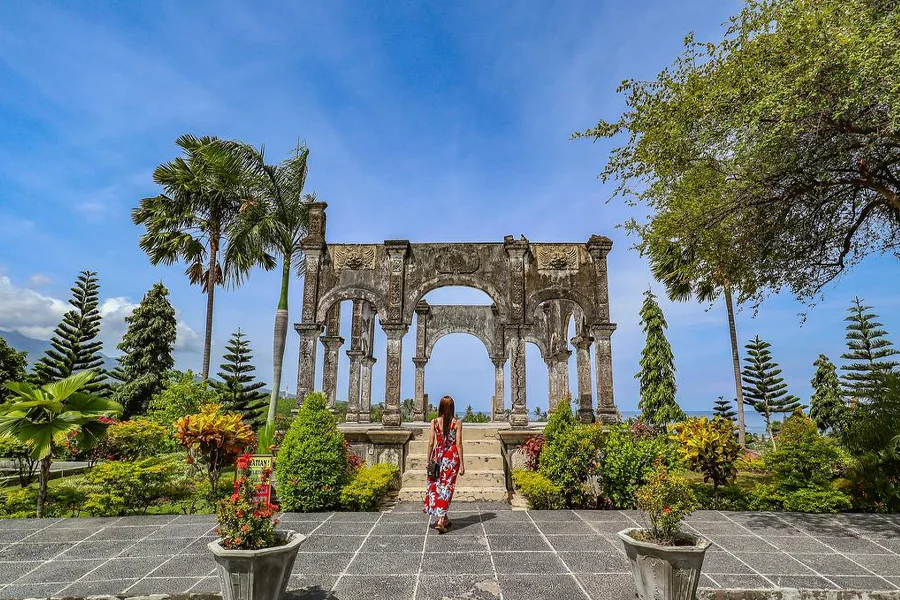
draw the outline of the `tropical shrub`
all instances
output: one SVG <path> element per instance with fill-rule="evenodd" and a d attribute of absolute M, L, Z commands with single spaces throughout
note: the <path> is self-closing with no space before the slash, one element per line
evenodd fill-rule
<path fill-rule="evenodd" d="M 517 448 L 525 458 L 525 468 L 529 470 L 534 471 L 539 468 L 539 460 L 543 447 L 545 446 L 546 440 L 543 434 L 536 434 L 528 439 Z"/>
<path fill-rule="evenodd" d="M 543 433 L 546 443 L 551 443 L 558 435 L 575 427 L 576 423 L 574 415 L 568 402 L 559 402 L 554 410 L 550 414 L 547 424 L 544 428 Z"/>
<path fill-rule="evenodd" d="M 702 473 L 704 477 L 704 482 L 712 482 L 714 491 L 723 485 L 735 481 L 737 473 L 736 464 L 742 450 L 735 435 L 732 421 L 719 417 L 710 420 L 705 417 L 688 419 L 675 425 L 670 438 L 677 443 L 678 452 L 682 461 L 689 469 Z"/>
<path fill-rule="evenodd" d="M 811 488 L 805 488 L 788 491 L 771 484 L 758 484 L 751 490 L 749 508 L 753 510 L 767 510 L 812 513 L 835 513 L 850 509 L 852 504 L 848 495 L 833 487 Z"/>
<path fill-rule="evenodd" d="M 646 482 L 636 491 L 636 502 L 638 509 L 647 515 L 650 525 L 647 532 L 651 541 L 661 544 L 671 545 L 679 538 L 681 521 L 697 508 L 697 503 L 686 481 L 679 476 L 670 473 L 667 466 L 661 461 L 657 461 Z"/>
<path fill-rule="evenodd" d="M 34 479 L 37 467 L 37 462 L 31 455 L 31 447 L 27 444 L 23 444 L 14 437 L 7 435 L 0 435 L 0 459 L 7 460 L 13 462 L 15 466 L 20 487 L 24 488 L 30 484 Z"/>
<path fill-rule="evenodd" d="M 160 425 L 171 427 L 179 419 L 189 415 L 198 413 L 201 406 L 216 403 L 217 393 L 205 382 L 197 380 L 195 375 L 191 370 L 184 372 L 172 371 L 168 373 L 163 389 L 152 397 L 148 406 L 147 417 Z"/>
<path fill-rule="evenodd" d="M 531 509 L 542 510 L 553 510 L 566 508 L 566 504 L 561 487 L 555 484 L 539 472 L 517 468 L 512 474 L 514 486 L 525 497 Z"/>
<path fill-rule="evenodd" d="M 604 437 L 602 427 L 598 425 L 581 425 L 559 430 L 544 446 L 539 457 L 539 472 L 559 487 L 567 507 L 577 508 L 596 504 L 597 493 L 593 493 L 588 483 L 596 473 Z"/>
<path fill-rule="evenodd" d="M 208 404 L 201 407 L 199 413 L 183 417 L 175 422 L 176 439 L 188 452 L 188 460 L 190 464 L 199 464 L 204 467 L 211 490 L 216 490 L 223 469 L 233 464 L 236 458 L 255 443 L 255 436 L 252 430 L 242 419 L 240 415 L 233 413 L 223 413 L 218 404 Z"/>
<path fill-rule="evenodd" d="M 692 491 L 698 503 L 699 507 L 712 510 L 745 511 L 750 509 L 752 498 L 744 489 L 737 485 L 724 485 L 714 489 L 712 485 L 699 483 L 691 486 Z"/>
<path fill-rule="evenodd" d="M 365 465 L 365 460 L 354 452 L 351 445 L 350 445 L 349 441 L 345 440 L 345 447 L 347 455 L 348 466 L 353 470 L 356 471 Z"/>
<path fill-rule="evenodd" d="M 102 445 L 109 460 L 116 460 L 133 461 L 163 454 L 171 449 L 170 429 L 147 418 L 135 418 L 130 420 L 116 423 L 107 428 L 105 440 Z"/>
<path fill-rule="evenodd" d="M 255 486 L 249 477 L 249 464 L 252 456 L 248 454 L 237 459 L 236 464 L 238 476 L 233 485 L 233 494 L 218 501 L 216 513 L 218 522 L 217 532 L 222 547 L 234 550 L 251 550 L 271 547 L 276 545 L 275 529 L 279 520 L 273 517 L 279 508 L 267 500 L 255 498 Z M 270 480 L 271 470 L 264 470 L 261 475 L 261 483 L 266 484 Z"/>
<path fill-rule="evenodd" d="M 371 466 L 363 466 L 357 471 L 353 480 L 341 489 L 341 503 L 347 510 L 362 511 L 374 511 L 392 486 L 399 471 L 394 465 L 384 464 L 378 464 Z"/>
<path fill-rule="evenodd" d="M 350 481 L 351 473 L 348 463 L 345 439 L 342 433 L 338 431 L 335 418 L 327 409 L 325 395 L 315 391 L 306 397 L 280 448 L 276 468 L 277 493 L 285 511 L 307 512 L 329 510 L 340 506 L 342 488 Z"/>
<path fill-rule="evenodd" d="M 179 470 L 176 459 L 170 457 L 163 458 L 148 458 L 133 462 L 119 461 L 112 461 L 100 463 L 87 472 L 86 479 L 90 485 L 83 508 L 92 515 L 103 516 L 119 516 L 129 514 L 144 514 L 149 507 L 167 502 L 176 488 L 172 485 Z"/>
<path fill-rule="evenodd" d="M 653 470 L 655 461 L 659 458 L 666 465 L 670 467 L 677 462 L 677 457 L 673 448 L 669 445 L 665 436 L 639 437 L 633 435 L 629 425 L 611 425 L 605 437 L 605 442 L 599 456 L 598 473 L 602 495 L 612 507 L 623 509 L 633 508 L 635 495 L 638 488 L 648 481 L 648 477 Z"/>

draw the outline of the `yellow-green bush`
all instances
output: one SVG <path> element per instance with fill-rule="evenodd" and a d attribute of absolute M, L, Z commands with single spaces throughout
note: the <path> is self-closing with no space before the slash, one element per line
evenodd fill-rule
<path fill-rule="evenodd" d="M 171 451 L 174 447 L 174 442 L 172 438 L 170 428 L 157 423 L 147 418 L 136 418 L 113 424 L 106 430 L 106 436 L 103 446 L 108 455 L 107 459 L 132 461 L 155 456 Z"/>
<path fill-rule="evenodd" d="M 734 482 L 738 471 L 736 464 L 742 450 L 734 433 L 733 424 L 730 420 L 719 417 L 710 420 L 705 417 L 690 418 L 674 426 L 670 438 L 677 443 L 679 456 L 689 469 L 703 474 L 704 482 L 712 482 L 715 491 L 719 486 Z"/>
<path fill-rule="evenodd" d="M 174 482 L 179 467 L 173 458 L 147 458 L 137 462 L 111 461 L 102 463 L 89 470 L 85 477 L 90 484 L 84 508 L 89 514 L 101 516 L 113 516 L 138 513 L 143 515 L 150 506 L 166 503 L 177 491 Z"/>
<path fill-rule="evenodd" d="M 387 464 L 378 464 L 371 466 L 363 466 L 356 471 L 355 478 L 341 489 L 341 504 L 349 510 L 360 511 L 374 511 L 392 486 L 399 471 L 396 466 Z"/>
<path fill-rule="evenodd" d="M 540 510 L 562 509 L 566 507 L 565 497 L 562 488 L 540 473 L 535 471 L 522 469 L 513 471 L 513 483 L 528 502 L 530 508 Z"/>

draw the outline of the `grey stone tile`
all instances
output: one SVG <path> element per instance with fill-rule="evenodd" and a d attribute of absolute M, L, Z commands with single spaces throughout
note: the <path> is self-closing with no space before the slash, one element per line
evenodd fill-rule
<path fill-rule="evenodd" d="M 581 599 L 585 598 L 579 587 L 577 582 L 572 575 L 497 575 L 504 600 L 557 600 L 562 598 L 569 599 Z"/>
<path fill-rule="evenodd" d="M 420 512 L 395 512 L 393 513 L 385 513 L 380 520 L 379 523 L 421 523 L 424 525 L 428 520 L 428 516 Z"/>
<path fill-rule="evenodd" d="M 56 560 L 43 563 L 31 572 L 21 571 L 21 577 L 12 581 L 19 584 L 32 583 L 60 582 L 67 583 L 80 579 L 106 561 L 102 560 L 95 560 L 63 561 Z"/>
<path fill-rule="evenodd" d="M 512 511 L 501 512 L 497 512 L 491 520 L 495 522 L 510 522 L 527 523 L 531 524 L 532 520 L 527 511 Z"/>
<path fill-rule="evenodd" d="M 714 544 L 727 550 L 733 552 L 773 552 L 777 550 L 762 539 L 754 536 L 741 536 L 717 535 L 708 537 Z"/>
<path fill-rule="evenodd" d="M 320 527 L 316 529 L 315 535 L 366 535 L 372 530 L 374 523 L 360 522 L 336 522 L 332 520 L 322 523 Z"/>
<path fill-rule="evenodd" d="M 882 538 L 877 538 L 877 543 L 882 546 L 885 547 L 892 552 L 896 554 L 900 554 L 900 540 L 896 539 Z"/>
<path fill-rule="evenodd" d="M 711 510 L 696 510 L 685 518 L 685 521 L 689 523 L 702 522 L 729 521 L 729 519 L 726 515 L 719 511 Z"/>
<path fill-rule="evenodd" d="M 302 543 L 303 551 L 312 552 L 354 552 L 360 548 L 366 536 L 330 536 L 314 534 Z"/>
<path fill-rule="evenodd" d="M 344 576 L 334 587 L 334 596 L 343 600 L 411 600 L 413 596 L 416 576 Z"/>
<path fill-rule="evenodd" d="M 761 589 L 770 589 L 775 586 L 760 575 L 744 574 L 711 574 L 712 578 L 724 588 Z"/>
<path fill-rule="evenodd" d="M 839 554 L 793 554 L 794 557 L 810 567 L 816 572 L 827 577 L 834 576 L 867 576 L 871 573 L 859 564 Z"/>
<path fill-rule="evenodd" d="M 308 535 L 319 530 L 322 523 L 318 522 L 304 521 L 291 521 L 289 522 L 280 522 L 278 526 L 278 530 L 289 530 L 301 534 Z"/>
<path fill-rule="evenodd" d="M 189 542 L 178 554 L 187 555 L 206 554 L 210 552 L 208 544 L 216 539 L 216 538 L 209 536 L 206 537 L 202 537 L 192 541 L 190 539 L 178 538 L 173 538 L 169 541 L 177 543 L 185 542 Z M 306 542 L 305 540 L 302 545 L 305 546 Z M 146 542 L 150 540 L 145 540 Z"/>
<path fill-rule="evenodd" d="M 604 551 L 609 550 L 609 545 L 606 540 L 598 535 L 546 535 L 547 539 L 554 549 L 560 551 Z"/>
<path fill-rule="evenodd" d="M 479 511 L 483 513 L 488 512 L 503 511 L 507 511 L 511 510 L 511 506 L 509 502 L 478 502 L 477 505 Z"/>
<path fill-rule="evenodd" d="M 438 600 L 455 599 L 478 600 L 497 600 L 500 596 L 500 584 L 492 575 L 439 575 L 423 574 L 419 579 L 416 600 Z"/>
<path fill-rule="evenodd" d="M 59 519 L 39 519 L 33 518 L 31 519 L 0 519 L 0 530 L 4 531 L 21 529 L 26 530 L 38 530 L 55 524 L 59 522 Z"/>
<path fill-rule="evenodd" d="M 0 552 L 0 561 L 18 561 L 47 560 L 54 557 L 72 547 L 75 543 L 59 543 L 51 542 L 35 543 L 21 542 L 9 546 Z"/>
<path fill-rule="evenodd" d="M 74 528 L 58 529 L 53 527 L 35 532 L 27 538 L 27 542 L 31 543 L 48 542 L 78 542 L 90 537 L 95 533 L 95 530 L 87 529 L 78 529 Z"/>
<path fill-rule="evenodd" d="M 623 528 L 627 526 L 633 526 L 632 522 L 618 511 L 606 510 L 575 510 L 574 513 L 583 520 L 591 522 L 600 522 L 621 523 Z"/>
<path fill-rule="evenodd" d="M 427 530 L 426 523 L 378 523 L 372 530 L 371 535 L 381 535 L 402 536 L 411 535 L 424 536 Z"/>
<path fill-rule="evenodd" d="M 38 583 L 34 584 L 12 584 L 0 589 L 0 598 L 9 599 L 48 597 L 52 595 L 56 595 L 65 584 L 53 583 Z"/>
<path fill-rule="evenodd" d="M 417 512 L 420 513 L 422 512 L 423 504 L 420 502 L 413 502 L 407 501 L 405 502 L 400 502 L 393 508 L 392 513 L 413 513 Z"/>
<path fill-rule="evenodd" d="M 183 524 L 175 523 L 166 526 L 153 528 L 156 530 L 151 532 L 148 539 L 177 538 L 197 538 L 214 533 L 215 523 Z"/>
<path fill-rule="evenodd" d="M 845 576 L 829 576 L 828 579 L 837 585 L 839 588 L 849 590 L 869 591 L 896 590 L 897 586 L 884 578 L 873 576 Z"/>
<path fill-rule="evenodd" d="M 22 561 L 20 562 L 0 562 L 0 585 L 11 583 L 20 577 L 43 564 L 43 561 Z"/>
<path fill-rule="evenodd" d="M 636 596 L 636 590 L 632 575 L 598 575 L 580 574 L 575 576 L 593 600 L 633 600 Z"/>
<path fill-rule="evenodd" d="M 547 522 L 572 521 L 581 521 L 576 514 L 570 510 L 529 510 L 528 513 L 533 520 L 538 523 Z"/>
<path fill-rule="evenodd" d="M 497 574 L 561 574 L 566 573 L 566 568 L 562 561 L 553 552 L 501 552 L 492 554 Z"/>
<path fill-rule="evenodd" d="M 373 524 L 381 518 L 381 512 L 339 512 L 334 514 L 329 523 L 341 522 L 352 523 L 366 523 Z"/>
<path fill-rule="evenodd" d="M 483 530 L 482 526 L 482 522 L 478 515 L 473 515 L 455 516 L 451 516 L 452 522 L 452 527 L 447 533 L 451 535 L 458 535 L 456 534 L 468 535 L 481 534 Z"/>
<path fill-rule="evenodd" d="M 148 526 L 146 525 L 163 526 L 175 522 L 180 519 L 180 515 L 136 515 L 124 517 L 117 525 L 138 526 Z M 215 515 L 207 515 L 215 522 Z"/>
<path fill-rule="evenodd" d="M 423 531 L 421 536 L 382 536 L 370 535 L 362 546 L 361 551 L 366 552 L 416 552 L 421 553 L 425 543 L 425 536 Z"/>
<path fill-rule="evenodd" d="M 570 534 L 595 535 L 598 533 L 585 522 L 578 519 L 573 521 L 558 521 L 536 522 L 538 528 L 546 535 L 557 534 Z"/>
<path fill-rule="evenodd" d="M 701 577 L 698 583 L 698 589 L 705 588 L 719 588 L 718 583 L 709 575 L 701 573 Z"/>
<path fill-rule="evenodd" d="M 132 557 L 130 558 L 119 558 L 111 559 L 101 566 L 84 577 L 85 581 L 112 580 L 116 579 L 139 578 L 146 576 L 154 569 L 164 562 L 169 557 Z"/>
<path fill-rule="evenodd" d="M 180 515 L 170 524 L 174 525 L 203 524 L 208 524 L 212 526 L 216 524 L 216 516 L 212 514 L 195 514 L 191 515 Z"/>
<path fill-rule="evenodd" d="M 97 541 L 87 540 L 71 546 L 57 558 L 63 560 L 111 558 L 118 555 L 126 548 L 133 545 L 135 541 L 121 541 L 113 540 Z"/>
<path fill-rule="evenodd" d="M 848 554 L 890 554 L 891 551 L 880 545 L 868 540 L 856 537 L 829 537 L 824 536 L 816 538 L 825 544 L 838 552 Z"/>
<path fill-rule="evenodd" d="M 78 581 L 60 591 L 62 595 L 68 597 L 83 597 L 101 595 L 115 595 L 122 594 L 129 587 L 136 583 L 138 579 L 116 579 L 118 580 L 94 581 Z"/>
<path fill-rule="evenodd" d="M 785 554 L 780 552 L 736 553 L 734 555 L 759 573 L 766 575 L 772 574 L 785 575 L 814 575 L 813 571 L 807 566 Z"/>
<path fill-rule="evenodd" d="M 191 577 L 149 577 L 139 581 L 132 587 L 128 589 L 128 595 L 175 594 L 180 594 L 185 593 L 197 584 L 201 578 Z"/>
<path fill-rule="evenodd" d="M 165 539 L 148 539 L 132 545 L 124 550 L 119 556 L 124 557 L 153 556 L 164 556 L 168 558 L 185 550 L 193 541 L 189 538 L 169 538 Z"/>
<path fill-rule="evenodd" d="M 729 553 L 725 552 L 707 552 L 704 559 L 702 571 L 713 575 L 726 573 L 735 574 L 753 574 L 754 572 L 752 568 Z M 713 578 L 718 580 L 718 576 Z"/>
<path fill-rule="evenodd" d="M 551 550 L 551 548 L 544 538 L 538 535 L 488 535 L 488 541 L 491 551 L 495 552 L 502 551 L 528 551 Z"/>
<path fill-rule="evenodd" d="M 293 575 L 289 581 L 288 588 L 283 600 L 338 600 L 330 591 L 339 577 L 334 576 L 314 575 Z"/>
<path fill-rule="evenodd" d="M 743 528 L 738 524 L 730 521 L 701 521 L 690 523 L 690 527 L 702 535 L 706 536 L 719 535 L 748 535 L 748 531 Z"/>
<path fill-rule="evenodd" d="M 787 537 L 781 536 L 765 536 L 764 539 L 770 544 L 781 550 L 791 553 L 834 553 L 834 550 L 829 548 L 819 541 L 801 533 L 796 535 Z"/>
<path fill-rule="evenodd" d="M 298 513 L 298 512 L 285 512 L 280 514 L 280 518 L 284 521 L 309 521 L 322 522 L 327 520 L 335 514 L 331 512 Z"/>
<path fill-rule="evenodd" d="M 96 530 L 113 525 L 122 519 L 122 517 L 80 517 L 78 518 L 66 518 L 57 520 L 53 525 L 53 529 L 62 529 L 71 528 Z"/>
<path fill-rule="evenodd" d="M 191 593 L 202 593 L 219 594 L 221 591 L 221 585 L 218 576 L 212 576 L 199 579 L 197 583 L 191 588 Z"/>
<path fill-rule="evenodd" d="M 0 530 L 0 544 L 6 545 L 7 544 L 21 541 L 24 538 L 29 537 L 36 533 L 39 530 L 27 529 L 12 529 L 10 530 Z"/>
<path fill-rule="evenodd" d="M 521 522 L 495 521 L 487 521 L 483 522 L 484 531 L 489 535 L 524 535 L 539 536 L 540 532 L 536 526 L 530 522 Z"/>
<path fill-rule="evenodd" d="M 96 532 L 91 538 L 92 541 L 113 540 L 129 540 L 136 541 L 156 533 L 160 530 L 160 526 L 136 526 L 132 527 L 126 526 L 110 526 Z"/>
<path fill-rule="evenodd" d="M 347 574 L 358 575 L 415 575 L 418 571 L 422 557 L 421 553 L 387 553 L 377 552 L 373 553 L 359 552 L 347 568 Z"/>
<path fill-rule="evenodd" d="M 892 555 L 850 555 L 849 558 L 881 576 L 888 577 L 900 576 L 900 556 Z"/>
<path fill-rule="evenodd" d="M 629 573 L 631 568 L 628 560 L 624 554 L 612 552 L 561 552 L 557 554 L 573 573 Z"/>
<path fill-rule="evenodd" d="M 477 574 L 481 575 L 494 573 L 490 554 L 485 552 L 462 552 L 458 553 L 431 553 L 425 554 L 422 564 L 422 574 L 445 574 L 468 575 Z"/>
<path fill-rule="evenodd" d="M 614 535 L 623 530 L 635 527 L 632 523 L 615 521 L 590 521 L 588 524 L 592 530 L 599 534 Z"/>
<path fill-rule="evenodd" d="M 180 555 L 171 557 L 171 559 L 161 563 L 150 575 L 156 577 L 202 577 L 210 575 L 214 570 L 216 564 L 211 553 L 196 555 Z"/>
<path fill-rule="evenodd" d="M 457 535 L 455 536 L 434 534 L 427 537 L 425 547 L 425 552 L 482 552 L 488 550 L 488 539 L 483 535 Z"/>
<path fill-rule="evenodd" d="M 839 589 L 833 584 L 825 578 L 813 575 L 766 575 L 777 587 L 803 589 L 820 590 Z"/>
<path fill-rule="evenodd" d="M 298 552 L 298 554 L 292 570 L 293 573 L 300 574 L 311 574 L 338 575 L 342 574 L 351 561 L 354 555 L 353 553 L 328 553 L 306 552 Z"/>

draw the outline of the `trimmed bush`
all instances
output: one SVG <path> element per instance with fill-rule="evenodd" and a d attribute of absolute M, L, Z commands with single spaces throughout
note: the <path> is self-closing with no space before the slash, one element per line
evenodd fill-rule
<path fill-rule="evenodd" d="M 379 464 L 371 466 L 361 466 L 357 471 L 353 480 L 341 489 L 341 504 L 349 510 L 360 511 L 374 511 L 390 489 L 399 471 L 394 465 L 384 464 Z"/>
<path fill-rule="evenodd" d="M 681 459 L 689 469 L 702 473 L 704 477 L 704 482 L 712 482 L 715 491 L 721 486 L 735 481 L 737 474 L 736 464 L 741 452 L 741 448 L 735 436 L 732 421 L 719 417 L 710 420 L 705 417 L 687 419 L 674 426 L 671 439 L 678 443 L 678 451 Z"/>
<path fill-rule="evenodd" d="M 92 515 L 101 516 L 120 516 L 128 514 L 144 514 L 150 506 L 161 504 L 169 500 L 175 488 L 174 481 L 179 469 L 174 458 L 149 458 L 134 462 L 112 461 L 101 463 L 87 472 L 86 479 L 91 484 L 83 508 Z"/>
<path fill-rule="evenodd" d="M 596 505 L 596 495 L 587 484 L 596 473 L 604 437 L 600 424 L 588 426 L 581 425 L 559 430 L 554 434 L 542 449 L 539 459 L 539 473 L 559 487 L 567 507 L 576 508 Z"/>
<path fill-rule="evenodd" d="M 566 503 L 561 488 L 539 472 L 522 469 L 513 471 L 513 481 L 515 486 L 527 500 L 530 508 L 538 510 L 553 510 L 565 508 Z"/>
<path fill-rule="evenodd" d="M 147 418 L 135 418 L 130 420 L 113 424 L 107 429 L 105 441 L 102 446 L 109 460 L 116 460 L 133 461 L 156 456 L 171 451 L 173 443 L 169 428 L 159 424 Z"/>
<path fill-rule="evenodd" d="M 341 505 L 341 490 L 351 479 L 344 436 L 338 431 L 335 418 L 326 408 L 326 396 L 315 391 L 306 397 L 280 448 L 275 468 L 277 492 L 283 510 L 291 512 L 312 512 L 336 509 Z"/>
<path fill-rule="evenodd" d="M 718 489 L 714 489 L 712 485 L 706 484 L 695 484 L 690 487 L 701 508 L 711 510 L 744 511 L 749 510 L 752 499 L 750 495 L 737 485 L 727 485 L 718 487 Z"/>
<path fill-rule="evenodd" d="M 665 436 L 645 437 L 638 437 L 633 434 L 628 424 L 610 426 L 605 439 L 605 443 L 601 452 L 597 471 L 600 478 L 601 491 L 607 502 L 615 508 L 626 509 L 635 508 L 635 493 L 639 487 L 646 483 L 654 467 L 654 463 L 659 457 L 665 465 L 672 467 L 677 461 L 674 449 L 669 445 Z"/>
<path fill-rule="evenodd" d="M 44 517 L 75 517 L 81 509 L 86 497 L 85 487 L 76 483 L 63 483 L 49 488 L 47 502 L 44 507 L 43 513 Z M 36 517 L 36 502 L 38 494 L 37 486 L 28 487 L 9 490 L 0 505 L 0 518 L 9 519 L 32 518 Z"/>

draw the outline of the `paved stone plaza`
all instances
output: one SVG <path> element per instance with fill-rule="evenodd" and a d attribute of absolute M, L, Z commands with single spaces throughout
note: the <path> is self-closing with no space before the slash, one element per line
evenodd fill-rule
<path fill-rule="evenodd" d="M 408 503 L 384 513 L 284 514 L 282 526 L 310 535 L 301 548 L 290 587 L 293 599 L 405 599 L 446 598 L 528 600 L 572 598 L 623 599 L 635 596 L 628 566 L 615 532 L 637 524 L 638 514 L 630 511 L 512 511 L 507 504 L 456 504 L 455 528 L 443 537 L 428 528 L 417 503 Z M 207 546 L 214 527 L 213 516 L 149 516 L 93 519 L 0 520 L 0 599 L 49 596 L 132 595 L 219 592 Z M 810 515 L 700 511 L 689 518 L 690 528 L 716 543 L 707 555 L 701 587 L 755 589 L 775 588 L 893 590 L 900 596 L 900 515 Z"/>

